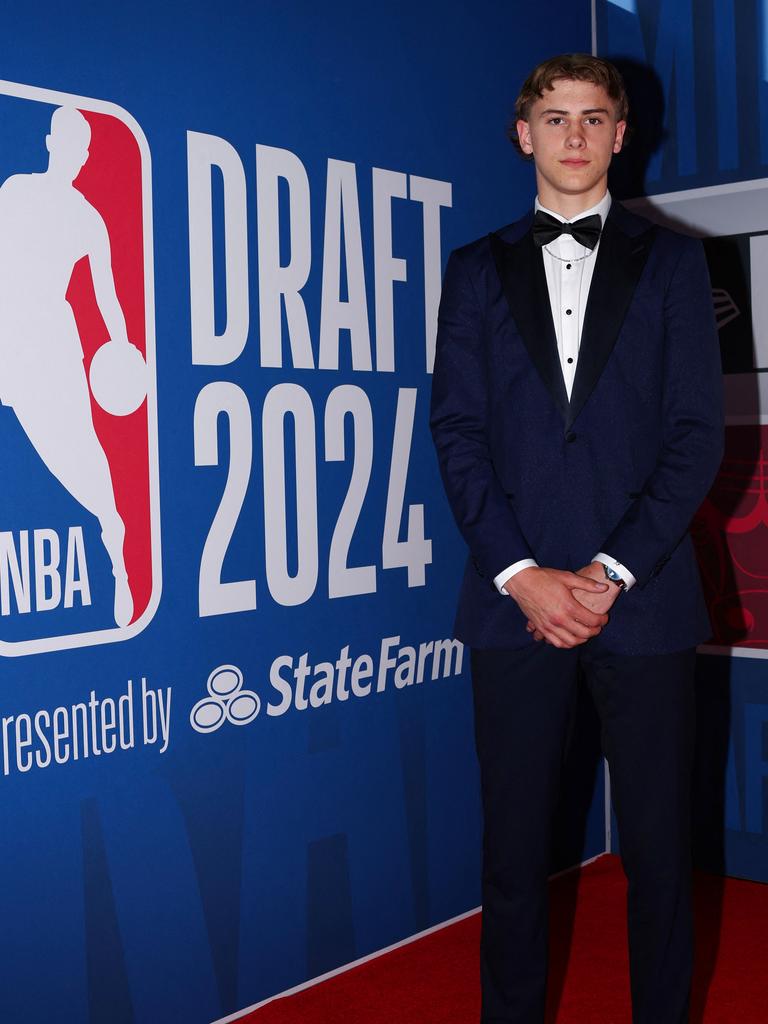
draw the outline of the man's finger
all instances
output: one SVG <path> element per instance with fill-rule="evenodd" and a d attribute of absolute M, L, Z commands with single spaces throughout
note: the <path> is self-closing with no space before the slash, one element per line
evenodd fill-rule
<path fill-rule="evenodd" d="M 577 638 L 579 642 L 584 642 L 598 635 L 601 631 L 600 627 L 590 627 L 577 622 L 569 626 L 568 633 Z"/>
<path fill-rule="evenodd" d="M 599 621 L 595 623 L 594 621 L 587 621 L 580 617 L 574 620 L 581 626 L 582 626 L 589 631 L 590 636 L 595 636 L 599 634 L 608 622 L 608 615 L 600 615 L 598 617 Z"/>
<path fill-rule="evenodd" d="M 604 593 L 610 588 L 607 582 L 596 581 L 589 578 L 589 577 L 572 574 L 574 580 L 570 580 L 565 584 L 572 590 L 580 590 L 589 591 L 597 593 Z"/>
<path fill-rule="evenodd" d="M 570 646 L 583 643 L 600 633 L 603 626 L 608 622 L 608 616 L 595 613 L 589 613 L 591 621 L 581 621 L 581 617 L 566 618 L 546 624 L 545 637 L 556 636 Z"/>
<path fill-rule="evenodd" d="M 594 612 L 587 608 L 574 598 L 568 609 L 568 613 L 572 620 L 590 628 L 598 627 L 601 628 L 608 623 L 608 618 L 607 614 Z"/>
<path fill-rule="evenodd" d="M 537 627 L 543 632 L 546 639 L 555 636 L 571 645 L 573 641 L 580 643 L 584 642 L 601 631 L 601 620 L 605 617 L 592 613 L 588 614 L 594 622 L 583 622 L 575 614 L 561 613 L 560 615 L 542 620 Z"/>
<path fill-rule="evenodd" d="M 550 642 L 558 641 L 555 646 L 570 648 L 583 644 L 590 638 L 591 634 L 580 636 L 578 632 L 574 630 L 574 624 L 569 623 L 568 626 L 560 625 L 556 626 L 552 626 L 545 632 L 544 637 Z"/>
<path fill-rule="evenodd" d="M 571 649 L 586 642 L 573 637 L 562 637 L 556 634 L 552 634 L 549 636 L 544 636 L 547 643 L 560 649 Z"/>
<path fill-rule="evenodd" d="M 540 641 L 544 639 L 544 635 L 540 628 L 538 628 L 534 622 L 529 619 L 526 625 L 526 629 L 528 633 L 532 634 L 532 638 L 537 641 Z"/>

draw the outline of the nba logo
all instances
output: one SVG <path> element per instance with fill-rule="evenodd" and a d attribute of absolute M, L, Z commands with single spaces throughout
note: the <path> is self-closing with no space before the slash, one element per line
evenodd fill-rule
<path fill-rule="evenodd" d="M 0 654 L 13 656 L 125 640 L 141 631 L 154 615 L 161 589 L 152 255 L 150 152 L 142 132 L 130 115 L 111 103 L 0 81 L 0 429 L 3 457 L 3 482 L 0 494 Z"/>

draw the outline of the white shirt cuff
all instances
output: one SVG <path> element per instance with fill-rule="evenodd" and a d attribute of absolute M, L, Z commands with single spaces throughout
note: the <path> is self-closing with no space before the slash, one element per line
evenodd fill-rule
<path fill-rule="evenodd" d="M 508 592 L 504 589 L 504 584 L 523 569 L 531 567 L 537 567 L 538 563 L 533 558 L 526 558 L 518 561 L 509 566 L 495 577 L 493 581 L 499 593 L 505 596 L 509 596 Z"/>
<path fill-rule="evenodd" d="M 592 561 L 600 562 L 614 570 L 624 581 L 627 591 L 631 589 L 637 582 L 633 574 L 621 563 L 611 556 L 603 552 L 599 552 L 593 557 Z"/>

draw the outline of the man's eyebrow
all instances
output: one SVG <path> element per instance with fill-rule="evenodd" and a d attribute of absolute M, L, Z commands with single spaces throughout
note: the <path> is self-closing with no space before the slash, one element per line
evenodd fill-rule
<path fill-rule="evenodd" d="M 540 117 L 551 115 L 569 116 L 570 111 L 550 108 L 541 112 Z M 589 108 L 581 111 L 582 116 L 600 113 L 609 115 L 610 111 L 606 108 Z"/>

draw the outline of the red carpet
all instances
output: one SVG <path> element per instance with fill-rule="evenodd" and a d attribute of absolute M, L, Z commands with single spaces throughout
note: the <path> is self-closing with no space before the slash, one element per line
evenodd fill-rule
<path fill-rule="evenodd" d="M 292 996 L 277 1000 L 240 1019 L 248 1024 L 476 1024 L 479 1014 L 478 960 L 479 914 L 467 919 Z M 552 882 L 552 946 L 549 1024 L 630 1024 L 625 923 L 625 882 L 618 858 L 608 855 L 580 870 L 568 873 Z M 696 880 L 697 951 L 691 1024 L 764 1024 L 768 1019 L 768 886 L 698 873 Z"/>

